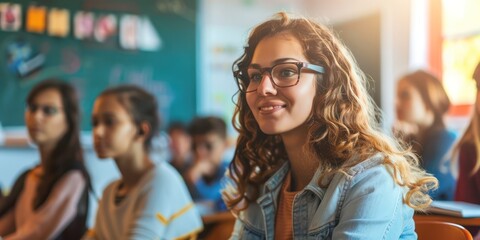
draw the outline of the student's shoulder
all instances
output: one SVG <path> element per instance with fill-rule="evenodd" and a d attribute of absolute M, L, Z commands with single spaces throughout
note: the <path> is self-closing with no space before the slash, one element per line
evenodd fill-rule
<path fill-rule="evenodd" d="M 441 133 L 441 137 L 440 135 L 439 140 L 444 141 L 450 144 L 454 142 L 457 139 L 458 135 L 459 134 L 451 129 L 446 129 Z"/>
<path fill-rule="evenodd" d="M 352 167 L 344 172 L 345 173 L 340 172 L 335 175 L 329 187 L 330 188 L 336 188 L 340 187 L 346 192 L 348 192 L 350 197 L 359 196 L 363 194 L 383 194 L 388 193 L 390 197 L 395 197 L 404 192 L 403 187 L 395 183 L 393 170 L 385 162 L 385 155 L 381 153 L 377 153 Z"/>
<path fill-rule="evenodd" d="M 121 181 L 120 179 L 116 179 L 107 184 L 102 193 L 102 198 L 107 195 L 113 194 L 114 193 L 116 188 L 117 188 Z"/>
<path fill-rule="evenodd" d="M 180 176 L 177 170 L 170 164 L 166 162 L 162 161 L 158 162 L 160 163 L 156 163 L 155 168 L 155 177 L 169 178 L 172 177 L 180 177 Z"/>
<path fill-rule="evenodd" d="M 375 170 L 381 169 L 384 162 L 385 156 L 383 153 L 375 153 L 366 158 L 362 160 L 358 159 L 358 157 L 354 157 L 354 161 L 358 161 L 355 165 L 351 167 L 346 170 L 347 175 L 352 176 L 356 176 L 363 173 L 373 171 L 377 171 Z"/>
<path fill-rule="evenodd" d="M 391 169 L 385 163 L 385 155 L 382 153 L 376 153 L 362 161 L 360 161 L 355 165 L 344 172 L 346 173 L 338 173 L 341 177 L 346 179 L 348 181 L 352 182 L 352 184 L 356 184 L 366 179 L 372 180 L 370 181 L 375 183 L 375 181 L 387 183 L 388 182 L 393 182 L 393 173 Z"/>
<path fill-rule="evenodd" d="M 84 181 L 86 180 L 82 171 L 78 169 L 71 169 L 64 173 L 65 174 L 61 177 L 71 179 L 73 180 Z"/>
<path fill-rule="evenodd" d="M 181 176 L 175 168 L 168 163 L 164 162 L 160 162 L 156 164 L 154 172 L 153 181 L 154 182 L 158 184 L 159 183 L 165 183 L 160 185 L 176 185 L 182 183 L 183 181 Z"/>
<path fill-rule="evenodd" d="M 454 129 L 448 129 L 448 127 L 445 131 L 447 135 L 451 137 L 456 137 L 454 138 L 458 137 L 458 132 L 453 130 Z"/>

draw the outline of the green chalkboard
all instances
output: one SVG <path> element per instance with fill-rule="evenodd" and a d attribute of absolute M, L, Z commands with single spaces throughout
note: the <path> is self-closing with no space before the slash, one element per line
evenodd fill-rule
<path fill-rule="evenodd" d="M 19 30 L 14 32 L 0 30 L 0 121 L 4 127 L 24 125 L 24 110 L 26 96 L 32 87 L 40 81 L 49 78 L 59 78 L 72 83 L 79 90 L 82 112 L 82 129 L 90 130 L 90 115 L 95 97 L 103 90 L 110 86 L 123 83 L 139 84 L 157 96 L 161 115 L 164 123 L 174 120 L 187 121 L 194 116 L 196 106 L 196 0 L 95 0 L 73 1 L 58 0 L 30 1 L 17 0 L 11 1 L 21 5 L 22 24 Z M 96 16 L 111 14 L 117 18 L 117 33 L 120 27 L 120 19 L 127 14 L 149 19 L 159 37 L 160 47 L 155 50 L 127 50 L 121 47 L 118 35 L 105 42 L 100 42 L 94 39 L 79 40 L 74 34 L 74 15 L 80 11 L 92 12 Z M 37 6 L 45 6 L 47 10 L 54 8 L 67 9 L 70 13 L 70 33 L 64 37 L 57 37 L 44 33 L 33 33 L 26 30 L 27 8 L 33 4 Z M 44 56 L 43 64 L 36 70 L 23 75 L 12 69 L 12 47 L 18 45 L 26 46 L 29 51 Z"/>

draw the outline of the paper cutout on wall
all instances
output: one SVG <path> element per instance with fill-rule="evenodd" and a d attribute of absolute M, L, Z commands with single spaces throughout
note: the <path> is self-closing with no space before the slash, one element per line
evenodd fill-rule
<path fill-rule="evenodd" d="M 114 15 L 109 14 L 107 15 L 100 16 L 96 19 L 94 31 L 94 35 L 95 39 L 99 42 L 105 42 L 115 36 L 117 32 L 117 24 L 116 19 Z"/>
<path fill-rule="evenodd" d="M 140 21 L 138 17 L 133 15 L 124 15 L 120 20 L 120 45 L 125 49 L 133 50 L 137 49 L 137 34 L 139 25 L 139 21 Z"/>
<path fill-rule="evenodd" d="M 87 39 L 92 38 L 94 26 L 94 17 L 93 13 L 80 11 L 76 13 L 74 21 L 74 34 L 77 39 Z"/>
<path fill-rule="evenodd" d="M 32 45 L 31 43 L 22 39 L 17 39 L 11 42 L 7 42 L 6 47 L 7 45 L 6 51 L 7 61 L 6 61 L 9 71 L 21 77 L 27 76 L 32 73 L 41 68 L 45 61 L 45 56 L 37 51 Z"/>
<path fill-rule="evenodd" d="M 139 33 L 138 37 L 139 41 L 139 49 L 145 51 L 155 51 L 161 48 L 161 39 L 159 35 L 148 17 L 144 17 L 141 22 L 141 24 L 139 28 Z"/>
<path fill-rule="evenodd" d="M 70 29 L 70 25 L 69 20 L 70 14 L 68 10 L 64 9 L 61 9 L 53 8 L 49 11 L 48 22 L 48 33 L 53 36 L 64 37 L 66 37 L 69 33 Z"/>
<path fill-rule="evenodd" d="M 41 6 L 30 6 L 27 11 L 26 30 L 30 32 L 39 33 L 44 33 L 46 26 L 46 8 Z"/>
<path fill-rule="evenodd" d="M 1 29 L 4 31 L 17 31 L 20 29 L 22 21 L 21 8 L 22 7 L 18 4 L 2 3 L 0 5 L 0 21 Z"/>
<path fill-rule="evenodd" d="M 150 20 L 146 17 L 142 17 L 131 15 L 126 15 L 121 18 L 120 23 L 120 44 L 123 48 L 131 50 L 135 50 L 137 49 L 145 51 L 153 51 L 158 50 L 161 46 L 161 40 L 158 34 Z"/>

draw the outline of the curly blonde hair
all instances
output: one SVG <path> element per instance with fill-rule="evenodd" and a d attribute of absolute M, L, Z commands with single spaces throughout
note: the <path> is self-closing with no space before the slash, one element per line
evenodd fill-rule
<path fill-rule="evenodd" d="M 385 155 L 384 164 L 388 166 L 396 183 L 409 189 L 403 200 L 411 207 L 418 210 L 424 209 L 432 202 L 427 192 L 438 185 L 437 180 L 418 167 L 418 158 L 395 140 L 381 132 L 376 118 L 377 108 L 367 93 L 365 87 L 366 78 L 347 49 L 328 28 L 306 18 L 290 18 L 285 12 L 277 13 L 277 18 L 267 21 L 254 28 L 249 37 L 247 45 L 242 56 L 234 62 L 233 68 L 239 89 L 245 89 L 248 85 L 246 70 L 251 61 L 256 47 L 262 39 L 282 33 L 288 33 L 294 36 L 302 45 L 305 56 L 310 63 L 325 67 L 325 73 L 317 75 L 316 90 L 311 114 L 305 123 L 308 127 L 308 143 L 304 147 L 312 159 L 318 162 L 323 173 L 319 183 L 329 179 L 336 173 L 343 172 L 380 151 Z M 244 209 L 258 198 L 260 186 L 287 161 L 285 148 L 279 135 L 267 135 L 262 132 L 246 102 L 246 93 L 239 92 L 232 123 L 239 133 L 234 159 L 229 167 L 229 173 L 236 185 L 224 192 L 224 198 L 228 207 L 236 212 Z"/>

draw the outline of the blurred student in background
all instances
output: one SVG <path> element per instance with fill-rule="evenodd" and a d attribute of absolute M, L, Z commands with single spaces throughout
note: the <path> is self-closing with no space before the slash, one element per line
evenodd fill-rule
<path fill-rule="evenodd" d="M 17 179 L 9 195 L 0 201 L 0 235 L 5 239 L 80 239 L 86 229 L 86 218 L 88 207 L 88 194 L 89 178 L 83 163 L 83 154 L 79 138 L 79 109 L 77 101 L 77 94 L 72 86 L 59 80 L 46 80 L 35 86 L 28 95 L 25 116 L 25 120 L 30 138 L 38 147 L 41 164 L 25 172 Z"/>
<path fill-rule="evenodd" d="M 452 156 L 458 156 L 458 161 L 459 171 L 455 194 L 455 201 L 462 201 L 476 204 L 480 204 L 480 174 L 479 170 L 480 168 L 480 137 L 480 62 L 474 70 L 473 78 L 476 82 L 477 93 L 472 116 L 468 126 L 455 147 Z M 480 239 L 479 227 L 466 227 L 475 237 L 475 239 Z"/>
<path fill-rule="evenodd" d="M 193 163 L 184 176 L 193 198 L 196 202 L 203 203 L 201 206 L 207 206 L 201 209 L 203 214 L 213 211 L 217 211 L 226 210 L 225 206 L 222 199 L 221 190 L 224 186 L 224 175 L 230 161 L 224 158 L 228 147 L 227 138 L 227 132 L 226 123 L 220 118 L 211 116 L 209 117 L 200 117 L 193 120 L 189 127 L 189 132 L 192 137 L 193 142 L 192 146 L 194 157 Z"/>
<path fill-rule="evenodd" d="M 179 122 L 172 122 L 169 126 L 167 131 L 170 139 L 169 145 L 170 155 L 170 164 L 183 176 L 192 163 L 192 140 L 187 128 L 183 123 Z"/>
<path fill-rule="evenodd" d="M 456 134 L 447 128 L 444 121 L 444 117 L 449 109 L 450 105 L 449 99 L 439 79 L 426 71 L 419 70 L 404 76 L 397 82 L 397 98 L 396 103 L 397 121 L 394 125 L 394 131 L 395 135 L 403 139 L 407 143 L 412 145 L 413 151 L 419 155 L 421 166 L 429 173 L 433 174 L 439 180 L 439 186 L 437 190 L 430 193 L 433 200 L 453 200 L 456 182 L 452 171 L 450 158 L 448 158 L 447 154 L 451 148 L 456 138 Z"/>
<path fill-rule="evenodd" d="M 94 147 L 99 158 L 113 158 L 121 174 L 121 179 L 114 181 L 105 188 L 97 212 L 94 228 L 86 235 L 84 239 L 171 239 L 183 237 L 194 238 L 202 229 L 202 222 L 185 185 L 181 177 L 169 164 L 164 162 L 154 163 L 149 155 L 152 139 L 159 129 L 159 118 L 157 112 L 158 107 L 155 97 L 138 87 L 131 85 L 123 85 L 106 90 L 95 100 L 92 117 Z"/>

